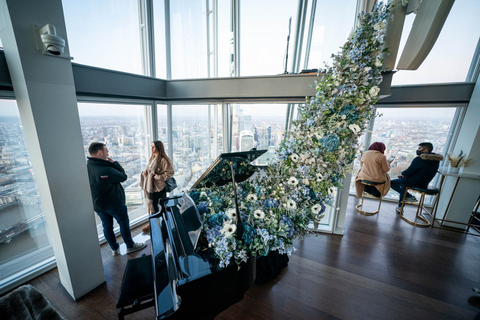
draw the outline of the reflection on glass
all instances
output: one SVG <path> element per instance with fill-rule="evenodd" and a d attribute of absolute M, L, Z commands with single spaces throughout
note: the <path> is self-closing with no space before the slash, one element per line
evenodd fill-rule
<path fill-rule="evenodd" d="M 15 101 L 0 100 L 0 229 L 0 288 L 5 286 L 8 282 L 17 277 L 31 267 L 53 257 L 53 253 L 46 230 L 45 220 L 35 178 L 25 140 L 24 133 L 17 106 Z"/>
<path fill-rule="evenodd" d="M 314 26 L 313 30 L 311 46 L 309 57 L 308 68 L 323 68 L 325 62 L 330 62 L 332 54 L 338 53 L 345 42 L 354 25 L 357 0 L 349 0 L 347 1 L 319 1 L 316 6 Z"/>
<path fill-rule="evenodd" d="M 165 34 L 165 14 L 164 1 L 158 0 L 153 1 L 154 21 L 154 35 L 155 39 L 154 43 L 155 49 L 155 54 L 156 78 L 167 79 L 166 70 L 166 57 Z"/>
<path fill-rule="evenodd" d="M 178 0 L 174 1 L 170 1 L 171 41 L 172 63 L 171 62 L 172 78 L 176 79 L 193 78 L 205 78 L 208 76 L 207 67 L 207 53 L 205 3 L 204 1 L 190 0 Z"/>
<path fill-rule="evenodd" d="M 151 141 L 147 136 L 145 116 L 146 107 L 141 105 L 122 105 L 108 104 L 78 103 L 85 155 L 89 157 L 88 148 L 91 142 L 97 141 L 105 143 L 108 146 L 110 157 L 114 160 L 119 162 L 125 170 L 128 177 L 126 181 L 122 184 L 125 190 L 127 207 L 129 212 L 130 221 L 140 217 L 146 214 L 143 193 L 140 187 L 140 175 L 146 166 L 147 162 L 147 153 L 150 148 Z M 101 221 L 96 214 L 97 229 L 99 236 L 103 236 Z"/>
<path fill-rule="evenodd" d="M 395 160 L 391 163 L 391 168 L 389 172 L 391 179 L 395 179 L 409 166 L 411 162 L 416 156 L 416 152 L 419 143 L 426 142 L 431 142 L 434 147 L 433 153 L 444 154 L 448 146 L 446 144 L 451 130 L 453 118 L 455 114 L 456 108 L 378 108 L 377 111 L 384 116 L 375 119 L 371 140 L 367 145 L 377 141 L 382 142 L 386 145 L 385 155 L 387 159 L 394 156 Z M 398 199 L 398 193 L 392 190 L 385 197 L 394 199 Z M 356 173 L 360 169 L 359 156 L 354 162 L 354 172 Z M 355 174 L 353 174 L 350 191 L 355 192 L 354 186 Z M 429 186 L 433 186 L 436 181 L 432 181 Z"/>
<path fill-rule="evenodd" d="M 137 1 L 95 0 L 66 0 L 62 1 L 67 31 L 70 54 L 74 58 L 73 62 L 104 68 L 133 73 L 142 74 L 142 66 L 140 38 L 140 27 Z"/>
<path fill-rule="evenodd" d="M 285 53 L 287 42 L 289 19 L 292 16 L 292 35 L 294 34 L 295 17 L 297 9 L 297 2 L 289 0 L 265 0 L 261 1 L 253 0 L 241 0 L 240 5 L 240 76 L 260 75 L 283 74 L 285 61 Z"/>
<path fill-rule="evenodd" d="M 174 192 L 179 192 L 187 190 L 197 181 L 221 152 L 222 148 L 222 129 L 218 119 L 218 113 L 214 110 L 219 106 L 205 105 L 174 105 L 172 108 L 172 114 L 173 156 L 173 162 L 175 170 L 175 177 L 178 187 Z"/>

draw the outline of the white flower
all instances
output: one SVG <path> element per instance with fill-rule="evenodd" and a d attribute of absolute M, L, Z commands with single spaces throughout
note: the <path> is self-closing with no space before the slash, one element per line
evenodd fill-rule
<path fill-rule="evenodd" d="M 321 173 L 317 173 L 316 175 L 317 179 L 317 182 L 319 182 L 323 180 L 324 178 L 324 177 Z"/>
<path fill-rule="evenodd" d="M 299 156 L 297 154 L 293 153 L 290 157 L 291 157 L 292 161 L 297 162 L 299 160 Z"/>
<path fill-rule="evenodd" d="M 356 124 L 351 124 L 350 126 L 349 124 L 349 129 L 355 133 L 356 134 L 362 129 Z"/>
<path fill-rule="evenodd" d="M 371 67 L 365 67 L 364 70 L 365 73 L 368 73 L 371 69 Z"/>
<path fill-rule="evenodd" d="M 200 193 L 200 197 L 204 197 L 203 196 L 207 197 L 207 195 L 205 191 L 203 191 Z"/>
<path fill-rule="evenodd" d="M 320 204 L 317 204 L 315 205 L 311 208 L 312 212 L 312 213 L 317 214 L 321 211 L 322 207 Z"/>
<path fill-rule="evenodd" d="M 374 30 L 381 30 L 385 28 L 385 23 L 382 21 L 379 22 L 374 25 Z"/>
<path fill-rule="evenodd" d="M 290 185 L 295 186 L 298 184 L 298 180 L 294 177 L 292 177 L 294 176 L 290 177 L 287 183 Z"/>
<path fill-rule="evenodd" d="M 291 199 L 287 201 L 286 206 L 287 209 L 293 210 L 297 208 L 297 205 L 295 201 Z"/>
<path fill-rule="evenodd" d="M 304 185 L 308 185 L 309 184 L 309 180 L 306 178 L 304 178 L 302 182 L 303 182 Z"/>
<path fill-rule="evenodd" d="M 257 200 L 257 196 L 254 194 L 249 194 L 246 199 L 248 201 L 255 201 Z"/>
<path fill-rule="evenodd" d="M 229 223 L 225 223 L 223 227 L 222 231 L 226 238 L 231 237 L 236 230 L 236 225 L 234 224 Z"/>
<path fill-rule="evenodd" d="M 320 139 L 324 136 L 322 132 L 314 132 L 315 137 L 318 139 Z"/>
<path fill-rule="evenodd" d="M 328 193 L 331 197 L 335 197 L 337 193 L 337 188 L 332 186 L 333 187 L 329 187 L 328 192 Z"/>
<path fill-rule="evenodd" d="M 380 67 L 383 65 L 382 61 L 377 57 L 375 62 L 375 66 Z"/>
<path fill-rule="evenodd" d="M 225 212 L 225 213 L 229 218 L 230 219 L 236 219 L 237 216 L 236 209 L 232 208 L 228 208 Z"/>
<path fill-rule="evenodd" d="M 375 96 L 379 93 L 380 89 L 379 87 L 375 86 L 371 88 L 369 92 L 369 93 L 371 96 Z"/>
<path fill-rule="evenodd" d="M 255 218 L 259 219 L 263 219 L 265 215 L 263 211 L 258 209 L 254 211 L 254 214 Z"/>

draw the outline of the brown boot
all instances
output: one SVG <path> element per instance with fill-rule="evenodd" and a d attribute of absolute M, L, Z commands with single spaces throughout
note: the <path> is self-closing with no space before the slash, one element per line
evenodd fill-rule
<path fill-rule="evenodd" d="M 141 229 L 142 233 L 147 234 L 151 233 L 150 232 L 150 224 L 148 224 Z"/>

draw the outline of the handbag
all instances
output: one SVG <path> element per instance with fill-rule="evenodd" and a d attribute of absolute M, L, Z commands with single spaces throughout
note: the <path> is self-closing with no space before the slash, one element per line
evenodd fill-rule
<path fill-rule="evenodd" d="M 165 188 L 166 192 L 170 192 L 177 188 L 177 184 L 175 179 L 173 178 L 175 177 L 172 177 L 165 181 Z"/>

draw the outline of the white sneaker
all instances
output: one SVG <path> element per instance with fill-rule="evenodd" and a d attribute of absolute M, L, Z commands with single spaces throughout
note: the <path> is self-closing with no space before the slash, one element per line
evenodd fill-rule
<path fill-rule="evenodd" d="M 112 250 L 112 256 L 116 256 L 120 254 L 120 247 L 115 250 Z"/>
<path fill-rule="evenodd" d="M 132 253 L 134 252 L 142 249 L 146 247 L 147 246 L 146 243 L 137 243 L 135 242 L 133 246 L 131 248 L 127 248 L 127 255 L 128 253 Z"/>

